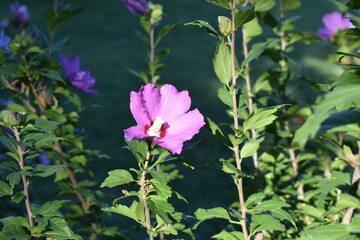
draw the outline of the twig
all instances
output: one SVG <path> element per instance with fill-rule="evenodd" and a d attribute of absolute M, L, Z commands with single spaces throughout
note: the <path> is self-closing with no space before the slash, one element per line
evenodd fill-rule
<path fill-rule="evenodd" d="M 30 205 L 29 192 L 28 187 L 29 189 L 29 182 L 26 177 L 25 175 L 21 175 L 22 180 L 23 184 L 25 200 L 25 204 L 28 217 L 29 224 L 30 228 L 34 227 L 33 214 Z M 24 152 L 20 146 L 17 146 L 17 150 L 18 152 L 20 169 L 23 170 L 24 168 Z M 20 135 L 17 128 L 15 127 L 13 127 L 13 131 L 16 139 L 19 144 L 20 142 Z"/>
<path fill-rule="evenodd" d="M 237 102 L 236 89 L 236 79 L 237 81 L 236 72 L 235 47 L 235 40 L 236 30 L 235 26 L 236 4 L 236 0 L 232 0 L 232 9 L 231 13 L 232 17 L 232 25 L 231 42 L 230 46 L 231 52 L 231 59 L 232 79 L 233 89 L 232 93 L 233 111 L 233 117 L 235 131 L 239 129 L 238 120 Z M 246 221 L 246 210 L 244 198 L 243 187 L 243 178 L 239 176 L 237 185 L 240 205 L 242 219 L 241 220 L 241 225 L 244 237 L 245 240 L 249 240 Z M 233 149 L 235 156 L 236 161 L 237 169 L 241 170 L 241 159 L 239 153 L 239 145 L 235 145 Z"/>

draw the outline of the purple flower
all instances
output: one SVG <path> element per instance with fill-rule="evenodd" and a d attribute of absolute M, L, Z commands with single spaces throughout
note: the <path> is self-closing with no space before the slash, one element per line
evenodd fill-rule
<path fill-rule="evenodd" d="M 352 28 L 354 27 L 352 23 L 350 21 L 350 16 L 345 14 L 344 18 L 341 13 L 336 11 L 328 14 L 325 14 L 322 19 L 324 26 L 325 27 L 320 27 L 317 31 L 318 35 L 325 40 L 329 40 L 330 38 L 336 34 L 339 29 L 345 29 Z"/>
<path fill-rule="evenodd" d="M 152 84 L 148 84 L 141 87 L 139 92 L 131 92 L 130 97 L 130 108 L 133 116 L 138 125 L 129 128 L 125 130 L 125 138 L 130 141 L 134 139 L 141 139 L 148 138 L 158 145 L 174 153 L 179 154 L 182 150 L 184 142 L 191 139 L 194 135 L 198 133 L 201 127 L 204 126 L 204 118 L 200 112 L 196 109 L 189 111 L 191 103 L 191 100 L 187 91 L 178 92 L 174 86 L 167 84 L 160 89 Z"/>
<path fill-rule="evenodd" d="M 4 32 L 4 30 L 0 30 L 0 49 L 7 50 L 9 50 L 9 46 L 8 46 L 10 41 L 11 41 L 10 37 L 6 36 Z"/>
<path fill-rule="evenodd" d="M 40 155 L 41 154 L 38 158 L 40 162 L 41 163 L 45 165 L 50 165 L 51 161 L 48 157 L 47 159 L 46 152 L 44 151 L 40 151 Z"/>
<path fill-rule="evenodd" d="M 95 80 L 91 75 L 90 70 L 86 69 L 87 70 L 81 70 L 80 67 L 80 60 L 79 56 L 75 55 L 70 59 L 68 59 L 63 55 L 65 54 L 61 54 L 59 57 L 68 79 L 71 83 L 73 87 L 81 91 L 92 94 L 97 94 L 97 91 L 90 89 L 95 84 Z"/>
<path fill-rule="evenodd" d="M 0 20 L 0 29 L 4 29 L 4 28 L 8 27 L 9 23 L 9 20 L 7 19 L 2 19 L 4 20 Z"/>
<path fill-rule="evenodd" d="M 27 22 L 29 20 L 29 16 L 28 12 L 27 7 L 26 5 L 21 5 L 17 2 L 9 4 L 9 7 L 12 13 L 16 18 L 19 21 L 23 23 Z"/>
<path fill-rule="evenodd" d="M 146 14 L 149 10 L 148 4 L 147 0 L 124 0 L 124 4 L 129 10 L 132 14 L 136 16 Z"/>

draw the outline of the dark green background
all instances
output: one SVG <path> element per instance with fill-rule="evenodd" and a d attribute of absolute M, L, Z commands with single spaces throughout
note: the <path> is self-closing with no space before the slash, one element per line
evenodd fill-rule
<path fill-rule="evenodd" d="M 83 69 L 90 69 L 97 82 L 94 89 L 98 90 L 99 95 L 80 94 L 87 109 L 80 113 L 87 134 L 85 142 L 87 148 L 98 149 L 112 158 L 91 162 L 90 166 L 99 183 L 107 176 L 108 171 L 119 168 L 126 169 L 137 166 L 134 158 L 124 149 L 123 130 L 135 124 L 129 109 L 129 91 L 137 91 L 142 84 L 141 80 L 128 72 L 126 68 L 137 70 L 146 70 L 147 58 L 144 45 L 136 35 L 134 29 L 138 27 L 138 18 L 132 15 L 123 5 L 121 0 L 88 0 L 84 1 L 74 0 L 69 1 L 73 7 L 86 7 L 81 14 L 62 24 L 56 34 L 56 41 L 65 36 L 71 36 L 70 42 L 63 51 L 69 57 L 74 54 L 79 54 Z M 219 85 L 212 68 L 212 59 L 216 45 L 216 39 L 210 36 L 202 29 L 192 26 L 184 26 L 185 23 L 200 19 L 205 20 L 216 27 L 217 15 L 229 15 L 226 11 L 210 4 L 203 0 L 160 0 L 155 2 L 164 5 L 165 15 L 160 25 L 178 23 L 179 27 L 168 35 L 160 44 L 159 49 L 170 48 L 172 52 L 163 59 L 167 67 L 160 72 L 161 78 L 160 83 L 169 83 L 175 85 L 178 90 L 188 90 L 192 99 L 192 108 L 198 108 L 202 114 L 218 122 L 232 121 L 225 114 L 225 106 L 217 99 L 216 95 Z M 185 179 L 174 181 L 174 189 L 182 194 L 190 202 L 189 206 L 175 200 L 173 204 L 187 214 L 192 214 L 198 208 L 209 208 L 219 206 L 228 206 L 235 198 L 235 188 L 230 177 L 215 169 L 204 165 L 221 157 L 229 157 L 229 152 L 204 128 L 199 135 L 195 136 L 194 140 L 201 140 L 196 148 L 183 152 L 182 156 L 194 163 L 196 170 L 191 170 L 184 167 L 179 168 Z M 310 46 L 298 45 L 296 50 L 289 55 L 304 65 L 304 73 L 310 75 L 320 82 L 332 75 L 336 69 L 329 69 L 324 61 L 334 48 L 328 43 L 319 42 Z M 303 18 L 297 22 L 298 29 L 305 32 L 314 32 L 322 25 L 321 15 L 334 10 L 334 6 L 327 0 L 303 0 L 301 8 L 289 14 L 294 15 L 300 14 Z M 45 11 L 53 1 L 37 0 L 20 2 L 28 5 L 31 23 L 43 30 L 46 29 Z M 225 225 L 210 221 L 200 226 L 196 232 L 198 239 L 207 239 L 222 229 Z M 273 65 L 265 58 L 252 62 L 252 73 L 254 78 Z M 0 2 L 0 19 L 9 16 L 8 0 Z M 263 35 L 256 40 L 262 41 L 273 35 L 271 30 L 265 27 Z M 122 224 L 125 218 L 120 218 L 115 222 L 108 221 L 114 224 Z M 237 54 L 241 58 L 242 52 L 238 43 Z M 238 38 L 240 44 L 241 37 L 239 33 Z M 113 200 L 109 198 L 109 203 Z"/>

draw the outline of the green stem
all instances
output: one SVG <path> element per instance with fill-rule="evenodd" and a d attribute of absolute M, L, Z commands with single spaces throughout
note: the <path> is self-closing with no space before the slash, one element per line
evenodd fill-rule
<path fill-rule="evenodd" d="M 238 118 L 237 102 L 236 89 L 236 79 L 237 81 L 236 72 L 235 46 L 236 27 L 235 29 L 236 2 L 237 0 L 232 0 L 232 13 L 231 11 L 232 18 L 232 29 L 230 46 L 231 52 L 231 56 L 232 78 L 232 82 L 233 88 L 232 93 L 233 111 L 233 115 L 234 127 L 236 131 L 239 129 Z M 244 237 L 245 240 L 249 240 L 246 221 L 246 211 L 244 198 L 243 187 L 243 181 L 242 177 L 239 177 L 237 182 L 238 194 L 240 205 L 242 219 L 241 220 L 241 225 Z M 236 161 L 237 169 L 241 170 L 241 160 L 239 152 L 239 145 L 235 145 L 233 149 Z"/>
<path fill-rule="evenodd" d="M 153 65 L 155 60 L 155 42 L 154 35 L 155 27 L 153 22 L 151 20 L 151 26 L 149 38 L 150 38 L 150 51 L 149 58 L 151 64 Z M 151 74 L 151 82 L 154 84 L 156 84 L 157 80 L 155 76 L 155 72 L 151 71 L 150 70 Z"/>

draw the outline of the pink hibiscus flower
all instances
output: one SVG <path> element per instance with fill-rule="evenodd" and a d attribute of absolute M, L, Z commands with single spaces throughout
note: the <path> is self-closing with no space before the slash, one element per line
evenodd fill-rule
<path fill-rule="evenodd" d="M 325 40 L 329 40 L 330 38 L 336 34 L 339 29 L 345 29 L 354 28 L 353 24 L 350 21 L 350 16 L 345 14 L 344 18 L 341 13 L 336 11 L 328 14 L 325 14 L 322 19 L 324 26 L 325 27 L 320 27 L 317 32 L 319 36 Z"/>
<path fill-rule="evenodd" d="M 160 89 L 151 83 L 141 87 L 139 92 L 131 92 L 130 97 L 130 108 L 133 116 L 138 125 L 129 128 L 125 130 L 125 138 L 130 141 L 134 139 L 138 140 L 148 138 L 152 140 L 156 144 L 170 151 L 174 154 L 179 154 L 182 150 L 184 142 L 191 139 L 194 135 L 198 133 L 201 127 L 205 125 L 204 118 L 202 114 L 196 109 L 190 111 L 191 100 L 187 91 L 178 92 L 174 86 L 167 84 Z"/>

